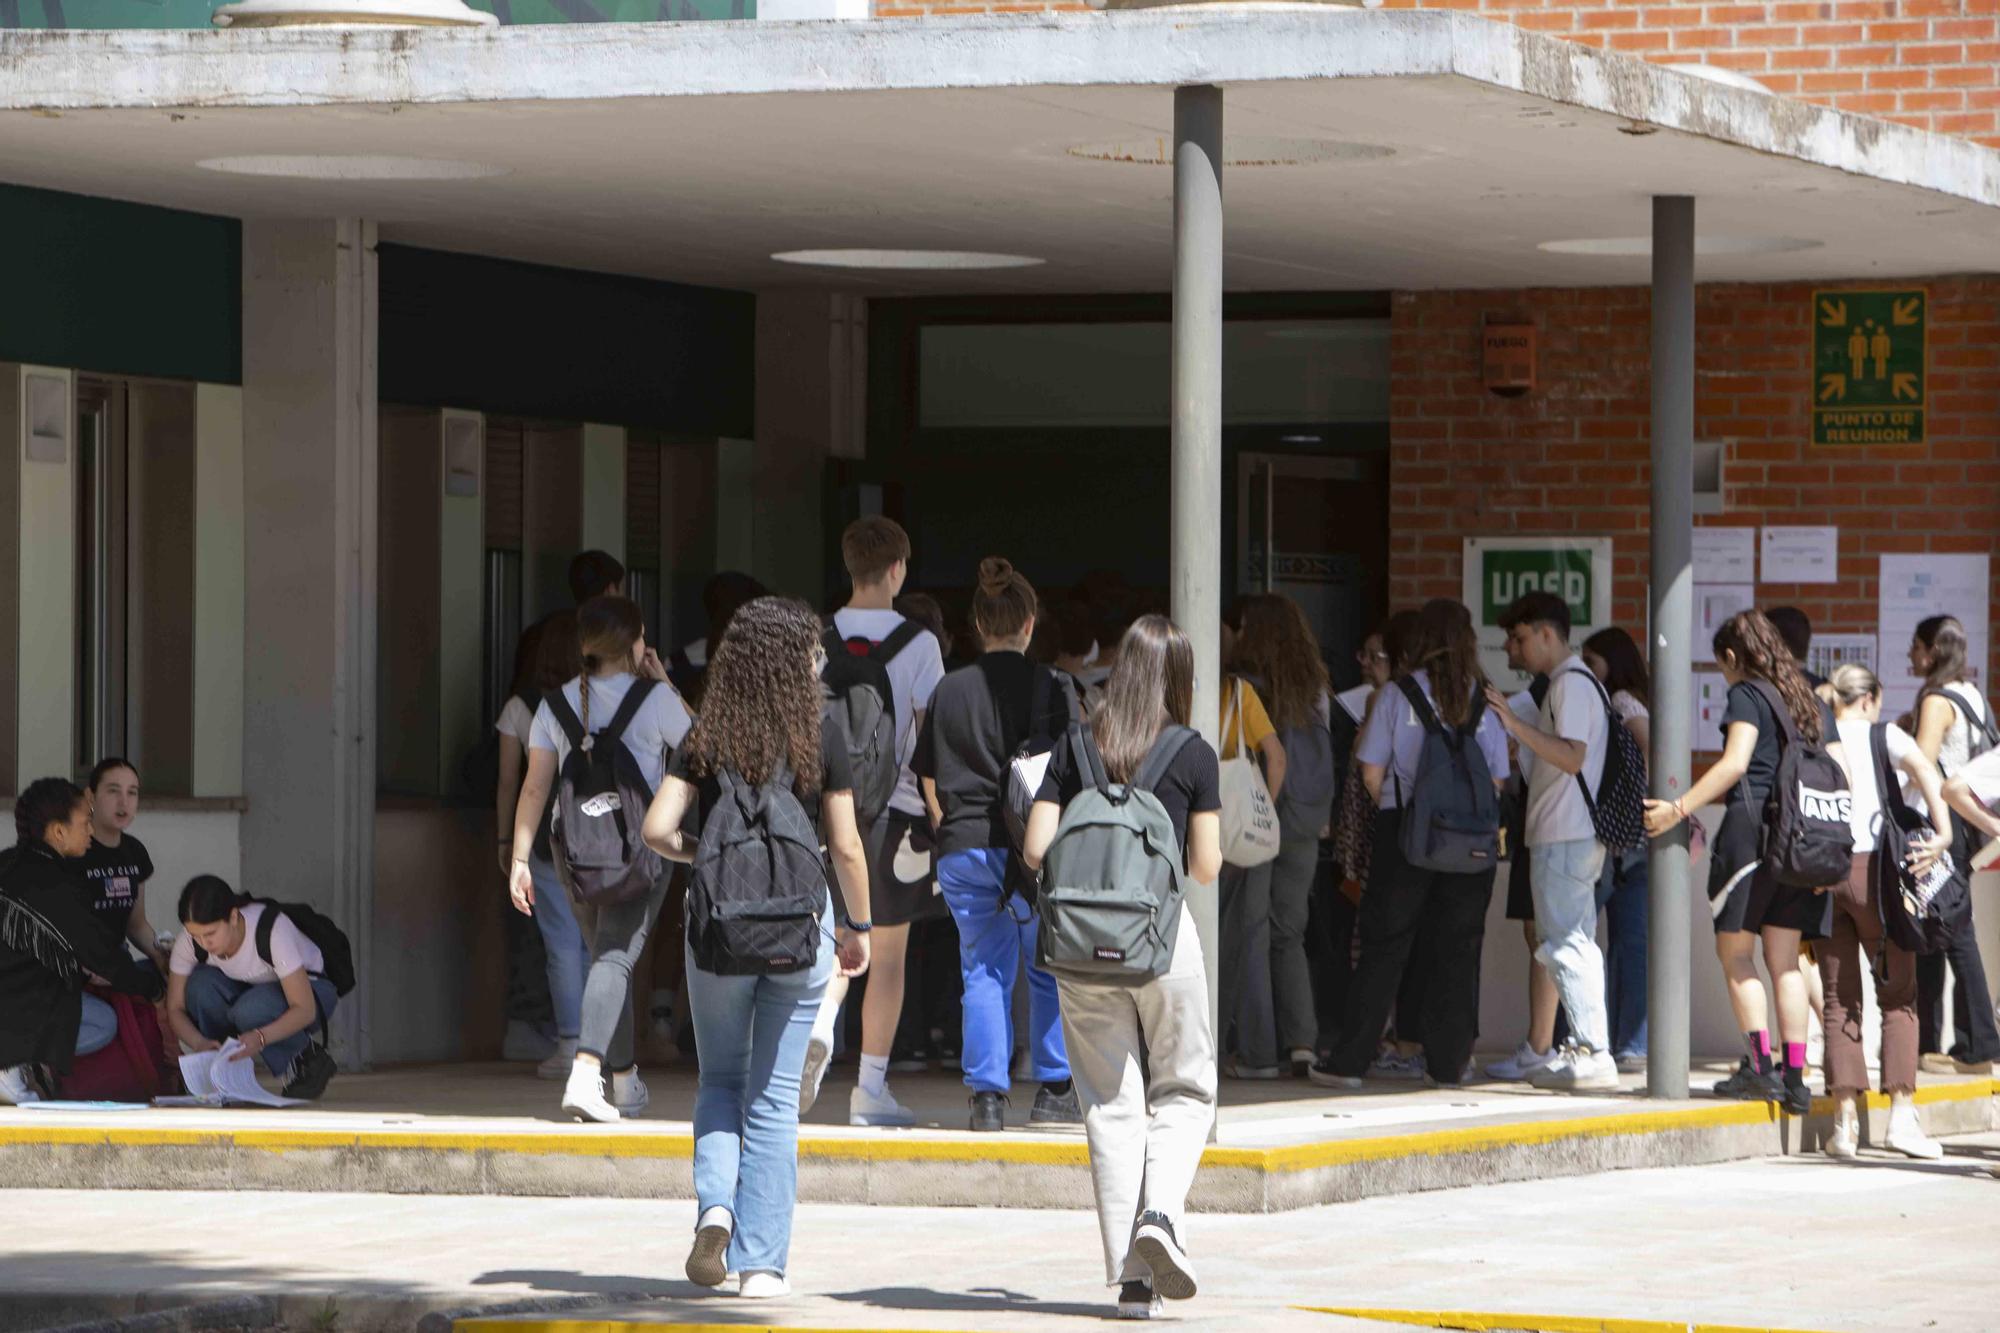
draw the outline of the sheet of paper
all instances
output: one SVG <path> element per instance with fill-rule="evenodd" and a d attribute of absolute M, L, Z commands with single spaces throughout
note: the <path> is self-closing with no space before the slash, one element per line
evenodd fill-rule
<path fill-rule="evenodd" d="M 1968 660 L 1977 683 L 1986 691 L 1990 619 L 1990 555 L 1925 553 L 1881 556 L 1878 617 L 1879 652 L 1877 673 L 1884 684 L 1883 718 L 1893 720 L 1912 708 L 1921 679 L 1909 672 L 1906 655 L 1917 624 L 1933 615 L 1951 615 L 1962 622 L 1968 639 Z"/>
<path fill-rule="evenodd" d="M 1337 695 L 1336 699 L 1345 712 L 1358 724 L 1363 721 L 1368 701 L 1374 689 L 1372 685 L 1364 683 Z"/>
<path fill-rule="evenodd" d="M 1715 632 L 1736 613 L 1754 606 L 1756 601 L 1755 585 L 1751 583 L 1705 584 L 1697 582 L 1693 590 L 1693 613 L 1691 660 L 1696 663 L 1709 663 L 1713 661 L 1712 643 Z"/>
<path fill-rule="evenodd" d="M 1756 582 L 1757 528 L 1748 526 L 1698 526 L 1693 529 L 1693 578 L 1696 583 L 1735 584 Z"/>
<path fill-rule="evenodd" d="M 300 1099 L 289 1099 L 267 1091 L 257 1082 L 253 1059 L 233 1060 L 231 1056 L 243 1047 L 232 1037 L 219 1050 L 182 1055 L 180 1065 L 184 1081 L 194 1102 L 201 1105 L 254 1105 L 270 1107 L 285 1107 L 303 1104 Z"/>
<path fill-rule="evenodd" d="M 19 1109 L 49 1111 L 120 1112 L 147 1109 L 148 1103 L 136 1102 L 54 1100 L 22 1103 Z"/>
<path fill-rule="evenodd" d="M 1852 663 L 1874 670 L 1877 651 L 1877 638 L 1869 634 L 1814 634 L 1806 657 L 1809 671 L 1823 678 L 1830 678 L 1836 668 L 1843 664 Z"/>
<path fill-rule="evenodd" d="M 1718 753 L 1724 748 L 1721 729 L 1728 687 L 1726 680 L 1720 673 L 1696 670 L 1692 678 L 1692 706 L 1690 710 L 1690 749 L 1695 752 Z"/>
<path fill-rule="evenodd" d="M 1799 584 L 1834 583 L 1838 581 L 1838 528 L 1831 526 L 1767 526 L 1762 530 L 1761 580 L 1766 583 Z"/>

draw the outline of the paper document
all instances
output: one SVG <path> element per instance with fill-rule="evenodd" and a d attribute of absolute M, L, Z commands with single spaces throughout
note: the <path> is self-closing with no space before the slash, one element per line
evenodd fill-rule
<path fill-rule="evenodd" d="M 1337 700 L 1341 706 L 1358 725 L 1364 720 L 1368 702 L 1373 692 L 1374 686 L 1365 683 L 1336 695 Z"/>
<path fill-rule="evenodd" d="M 192 1102 L 198 1105 L 254 1105 L 272 1107 L 285 1107 L 303 1104 L 300 1099 L 289 1099 L 267 1091 L 257 1082 L 252 1059 L 234 1060 L 230 1057 L 243 1048 L 238 1040 L 231 1038 L 219 1050 L 183 1055 L 180 1060 L 180 1068 Z"/>

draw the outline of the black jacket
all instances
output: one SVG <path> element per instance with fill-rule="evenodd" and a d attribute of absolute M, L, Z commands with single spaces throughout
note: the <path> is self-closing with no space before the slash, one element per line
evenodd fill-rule
<path fill-rule="evenodd" d="M 115 990 L 157 1001 L 165 989 L 161 977 L 138 966 L 123 945 L 110 940 L 86 907 L 83 881 L 70 864 L 36 841 L 0 854 L 0 1069 L 27 1063 L 46 1064 L 62 1074 L 71 1068 L 80 1024 L 82 990 L 87 973 L 104 977 Z"/>

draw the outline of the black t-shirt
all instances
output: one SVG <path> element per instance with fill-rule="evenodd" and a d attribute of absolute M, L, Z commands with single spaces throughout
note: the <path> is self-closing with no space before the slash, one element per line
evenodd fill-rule
<path fill-rule="evenodd" d="M 1171 821 L 1185 861 L 1189 814 L 1220 811 L 1219 766 L 1215 750 L 1197 735 L 1183 746 L 1154 790 Z M 1055 749 L 1037 799 L 1065 805 L 1084 790 L 1084 780 L 1071 739 L 1066 735 Z"/>
<path fill-rule="evenodd" d="M 1752 807 L 1761 809 L 1774 785 L 1783 745 L 1783 727 L 1758 685 L 1746 681 L 1732 685 L 1728 693 L 1721 727 L 1725 743 L 1730 726 L 1738 722 L 1746 722 L 1757 728 L 1758 735 L 1744 778 Z M 1822 702 L 1822 745 L 1838 738 L 1831 706 Z"/>
<path fill-rule="evenodd" d="M 112 941 L 121 947 L 125 941 L 128 922 L 145 884 L 155 873 L 147 848 L 135 837 L 125 834 L 116 848 L 108 847 L 93 837 L 88 851 L 74 863 L 88 890 L 87 905 L 94 921 L 102 927 Z"/>
<path fill-rule="evenodd" d="M 970 850 L 1011 846 L 1002 809 L 1008 767 L 1024 741 L 1031 735 L 1057 736 L 1068 726 L 1068 702 L 1051 669 L 1034 663 L 1019 651 L 986 652 L 972 664 L 949 673 L 939 684 L 926 711 L 912 764 L 915 776 L 933 780 L 944 819 L 936 837 L 939 856 Z M 1031 720 L 1037 676 L 1048 677 L 1047 706 L 1043 716 Z"/>
<path fill-rule="evenodd" d="M 845 725 L 836 714 L 825 714 L 822 721 L 820 785 L 813 798 L 801 800 L 815 829 L 822 834 L 820 797 L 831 792 L 851 791 L 853 786 Z M 672 753 L 666 775 L 691 783 L 696 788 L 696 796 L 681 825 L 686 838 L 698 840 L 706 811 L 713 808 L 720 798 L 720 783 L 714 775 L 698 777 L 690 772 L 691 756 L 687 746 L 682 745 Z"/>

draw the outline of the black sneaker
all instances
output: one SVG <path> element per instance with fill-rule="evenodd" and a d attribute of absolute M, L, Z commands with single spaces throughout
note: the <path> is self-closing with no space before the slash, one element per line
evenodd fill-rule
<path fill-rule="evenodd" d="M 1749 1056 L 1740 1058 L 1738 1069 L 1713 1085 L 1713 1092 L 1720 1097 L 1743 1100 L 1755 1100 L 1766 1099 L 1768 1076 L 1760 1075 L 1753 1070 Z"/>
<path fill-rule="evenodd" d="M 974 1131 L 997 1132 L 1005 1129 L 1005 1109 L 1009 1101 L 1005 1094 L 994 1092 L 975 1092 L 970 1099 L 970 1129 Z"/>
<path fill-rule="evenodd" d="M 1149 1320 L 1159 1316 L 1162 1308 L 1161 1299 L 1146 1282 L 1138 1279 L 1121 1283 L 1116 1310 L 1116 1318 L 1123 1320 Z"/>
<path fill-rule="evenodd" d="M 1073 1081 L 1068 1089 L 1058 1094 L 1049 1084 L 1043 1084 L 1037 1093 L 1030 1115 L 1030 1124 L 1043 1125 L 1079 1125 L 1083 1123 L 1083 1115 Z"/>
<path fill-rule="evenodd" d="M 317 1100 L 322 1096 L 331 1080 L 338 1071 L 336 1062 L 325 1047 L 316 1042 L 311 1042 L 292 1064 L 283 1092 L 284 1097 L 306 1100 Z"/>
<path fill-rule="evenodd" d="M 1783 1078 L 1780 1085 L 1781 1093 L 1777 1100 L 1784 1111 L 1796 1117 L 1803 1117 L 1809 1114 L 1812 1108 L 1812 1094 L 1802 1078 L 1795 1080 L 1788 1076 Z"/>
<path fill-rule="evenodd" d="M 1192 1298 L 1197 1292 L 1197 1281 L 1187 1254 L 1179 1243 L 1172 1223 L 1163 1213 L 1148 1210 L 1138 1217 L 1131 1247 L 1152 1272 L 1152 1289 L 1167 1300 L 1184 1300 Z"/>

